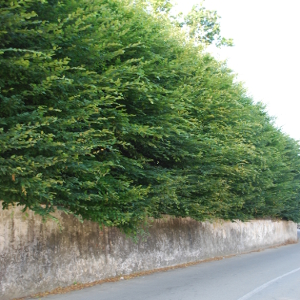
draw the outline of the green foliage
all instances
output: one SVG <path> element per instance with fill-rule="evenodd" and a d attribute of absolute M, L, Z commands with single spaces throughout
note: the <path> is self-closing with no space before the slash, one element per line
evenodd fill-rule
<path fill-rule="evenodd" d="M 233 42 L 232 39 L 226 39 L 220 36 L 221 29 L 218 20 L 220 17 L 218 16 L 216 11 L 211 11 L 206 9 L 201 5 L 195 5 L 189 13 L 185 16 L 184 21 L 181 25 L 187 25 L 189 29 L 188 31 L 189 37 L 197 41 L 206 45 L 211 45 L 209 44 L 215 43 L 217 47 L 224 46 L 222 45 L 232 46 Z"/>
<path fill-rule="evenodd" d="M 204 220 L 216 218 L 245 220 L 250 218 L 275 217 L 300 221 L 299 178 L 300 163 L 298 143 L 276 129 L 262 106 L 253 104 L 240 84 L 235 83 L 231 70 L 201 50 L 215 41 L 218 45 L 231 43 L 221 37 L 217 14 L 200 7 L 194 8 L 183 22 L 170 16 L 171 1 L 58 0 L 28 0 L 7 2 L 0 0 L 0 198 L 5 209 L 12 204 L 22 205 L 44 216 L 58 209 L 106 226 L 117 226 L 128 231 L 137 231 L 138 224 L 149 217 L 157 218 L 164 214 Z M 189 27 L 189 39 L 180 27 Z"/>

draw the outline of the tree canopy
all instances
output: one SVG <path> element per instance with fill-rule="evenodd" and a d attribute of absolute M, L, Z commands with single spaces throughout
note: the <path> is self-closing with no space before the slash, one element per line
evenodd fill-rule
<path fill-rule="evenodd" d="M 219 62 L 204 50 L 208 44 L 232 44 L 221 36 L 217 13 L 196 6 L 184 19 L 170 14 L 171 2 L 163 0 L 75 0 L 0 0 L 0 199 L 4 208 L 17 204 L 46 216 L 59 209 L 83 219 L 92 220 L 106 226 L 116 226 L 128 231 L 136 229 L 139 223 L 149 217 L 158 218 L 164 214 L 180 217 L 191 217 L 200 221 L 218 218 L 231 220 L 273 217 L 296 221 L 300 221 L 299 173 L 300 169 L 299 144 L 276 128 L 261 104 L 255 104 L 224 62 Z"/>

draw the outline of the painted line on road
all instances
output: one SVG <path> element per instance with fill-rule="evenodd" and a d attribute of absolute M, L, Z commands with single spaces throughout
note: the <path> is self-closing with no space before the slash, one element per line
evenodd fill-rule
<path fill-rule="evenodd" d="M 287 276 L 296 272 L 300 271 L 300 268 L 299 268 L 297 269 L 296 269 L 283 275 L 276 278 L 260 286 L 249 293 L 238 299 L 239 300 L 244 300 L 248 299 L 257 293 L 266 288 L 275 282 Z"/>

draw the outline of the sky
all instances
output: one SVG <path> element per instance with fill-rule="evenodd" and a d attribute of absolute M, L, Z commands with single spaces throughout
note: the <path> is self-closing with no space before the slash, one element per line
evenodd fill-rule
<path fill-rule="evenodd" d="M 216 10 L 221 17 L 220 21 L 221 27 L 221 35 L 226 38 L 232 38 L 234 42 L 234 47 L 224 47 L 212 54 L 220 60 L 227 60 L 227 64 L 237 75 L 237 80 L 242 81 L 255 102 L 261 101 L 265 104 L 269 115 L 276 117 L 275 125 L 296 140 L 300 140 L 300 41 L 299 37 L 300 25 L 300 0 L 206 0 L 203 4 L 207 9 Z M 200 4 L 201 0 L 177 0 L 178 10 L 186 12 L 195 4 Z"/>

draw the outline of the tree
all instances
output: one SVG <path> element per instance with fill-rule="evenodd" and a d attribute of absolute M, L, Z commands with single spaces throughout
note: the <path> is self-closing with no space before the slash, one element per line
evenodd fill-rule
<path fill-rule="evenodd" d="M 216 218 L 245 220 L 250 218 L 268 216 L 299 220 L 299 145 L 276 129 L 262 106 L 253 104 L 240 84 L 234 83 L 234 77 L 226 66 L 204 52 L 205 45 L 214 42 L 222 44 L 217 15 L 201 7 L 195 8 L 185 19 L 185 26 L 190 26 L 190 39 L 170 14 L 170 1 L 151 1 L 71 0 L 59 1 L 29 0 L 8 2 L 1 0 L 0 7 L 1 30 L 0 35 L 0 195 L 4 209 L 13 204 L 22 205 L 46 217 L 57 208 L 83 219 L 92 220 L 106 226 L 117 226 L 128 231 L 137 230 L 138 224 L 148 217 L 159 217 L 164 214 L 204 220 Z"/>

